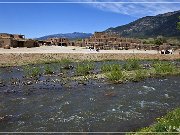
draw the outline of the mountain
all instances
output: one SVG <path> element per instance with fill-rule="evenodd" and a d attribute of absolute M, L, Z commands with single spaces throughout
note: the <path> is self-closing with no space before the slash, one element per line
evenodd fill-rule
<path fill-rule="evenodd" d="M 114 28 L 110 28 L 104 31 L 109 32 L 116 32 L 120 34 L 121 36 L 125 37 L 129 37 L 144 38 L 161 36 L 168 37 L 176 37 L 180 36 L 180 31 L 178 30 L 177 29 L 177 22 L 179 22 L 180 21 L 178 17 L 180 16 L 180 9 L 179 11 L 171 12 L 163 14 L 160 14 L 156 16 L 147 16 L 139 19 L 126 25 L 119 26 Z"/>
<path fill-rule="evenodd" d="M 61 37 L 71 39 L 69 40 L 80 39 L 88 38 L 93 35 L 90 33 L 85 33 L 75 32 L 73 33 L 69 33 L 61 34 L 63 33 L 57 34 L 49 35 L 38 38 L 36 39 L 39 40 L 45 40 L 49 38 L 56 38 L 54 37 L 60 38 Z"/>

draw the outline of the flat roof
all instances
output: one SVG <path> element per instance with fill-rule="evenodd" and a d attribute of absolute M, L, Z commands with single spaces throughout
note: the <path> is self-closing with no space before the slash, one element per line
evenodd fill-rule
<path fill-rule="evenodd" d="M 16 34 L 4 33 L 0 33 L 1 34 L 12 35 L 16 35 L 25 36 L 21 34 Z"/>

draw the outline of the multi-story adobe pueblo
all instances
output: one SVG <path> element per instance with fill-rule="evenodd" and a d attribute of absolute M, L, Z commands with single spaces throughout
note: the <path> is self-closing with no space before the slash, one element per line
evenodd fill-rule
<path fill-rule="evenodd" d="M 79 41 L 76 42 L 75 45 L 96 48 L 107 50 L 112 49 L 120 50 L 125 49 L 135 49 L 152 50 L 158 50 L 162 48 L 169 48 L 169 45 L 162 45 L 160 46 L 152 44 L 153 45 L 147 44 L 143 44 L 141 40 L 140 39 L 130 38 L 125 38 L 120 36 L 119 34 L 110 32 L 109 33 L 101 32 L 95 32 L 94 35 L 89 38 L 85 39 L 84 38 L 81 42 Z"/>
<path fill-rule="evenodd" d="M 69 46 L 70 44 L 70 40 L 69 42 L 68 38 L 48 38 L 46 41 L 51 43 L 51 45 L 64 46 Z"/>
<path fill-rule="evenodd" d="M 4 33 L 0 33 L 0 47 L 6 47 L 4 46 L 15 47 L 29 47 L 27 48 L 31 47 L 35 47 L 39 45 L 38 44 L 35 40 L 28 39 L 25 39 L 25 36 L 24 35 L 12 34 Z"/>
<path fill-rule="evenodd" d="M 81 40 L 71 41 L 67 38 L 49 38 L 46 40 L 37 40 L 25 39 L 25 37 L 24 35 L 12 34 L 4 33 L 0 33 L 0 47 L 6 47 L 4 46 L 15 47 L 29 47 L 27 48 L 33 47 L 37 47 L 43 45 L 47 45 L 66 46 L 77 46 L 97 49 L 110 50 L 110 49 L 119 50 L 126 49 L 124 50 L 130 49 L 134 49 L 153 50 L 159 50 L 173 48 L 169 45 L 165 44 L 158 46 L 160 45 L 157 45 L 143 44 L 141 40 L 139 39 L 130 38 L 126 38 L 122 37 L 116 33 L 95 32 L 90 38 L 83 39 Z"/>
<path fill-rule="evenodd" d="M 89 38 L 85 39 L 81 41 L 81 44 L 79 42 L 78 45 L 80 44 L 81 46 L 87 46 L 95 48 L 103 49 L 107 50 L 108 49 L 129 49 L 136 48 L 140 47 L 142 43 L 141 42 L 139 39 L 127 38 L 119 37 L 121 36 L 115 33 L 96 32 L 95 31 L 94 35 Z"/>

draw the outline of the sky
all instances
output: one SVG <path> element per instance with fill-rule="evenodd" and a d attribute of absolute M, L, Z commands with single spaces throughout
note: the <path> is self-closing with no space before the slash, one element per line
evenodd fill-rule
<path fill-rule="evenodd" d="M 92 33 L 96 31 L 101 31 L 105 30 L 110 27 L 114 27 L 122 25 L 127 24 L 139 18 L 146 16 L 153 16 L 159 14 L 180 10 L 180 0 L 0 0 L 0 33 L 4 33 L 23 34 L 28 38 L 35 38 L 47 35 L 60 33 L 83 32 L 88 33 Z M 55 3 L 48 3 L 53 2 Z"/>

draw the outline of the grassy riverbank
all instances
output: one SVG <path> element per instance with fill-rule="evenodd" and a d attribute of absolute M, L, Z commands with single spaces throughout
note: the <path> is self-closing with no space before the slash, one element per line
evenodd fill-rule
<path fill-rule="evenodd" d="M 148 134 L 154 135 L 158 134 L 159 135 L 167 134 L 169 135 L 180 134 L 180 108 L 178 108 L 170 112 L 164 116 L 156 119 L 156 122 L 152 125 L 151 126 L 140 129 L 137 133 L 132 133 L 135 135 L 147 134 L 150 135 Z"/>
<path fill-rule="evenodd" d="M 107 82 L 110 83 L 125 83 L 129 81 L 137 82 L 143 80 L 147 78 L 154 78 L 175 75 L 180 75 L 180 68 L 178 63 L 174 61 L 165 61 L 153 60 L 147 61 L 143 64 L 142 61 L 138 59 L 129 59 L 125 61 L 121 61 L 121 64 L 117 63 L 114 61 L 107 61 L 101 62 L 97 68 L 97 62 L 92 61 L 72 62 L 73 61 L 66 59 L 64 59 L 60 61 L 52 61 L 56 63 L 46 62 L 42 63 L 44 64 L 28 65 L 22 66 L 25 77 L 37 78 L 43 75 L 49 76 L 48 75 L 54 76 L 59 75 L 61 76 L 63 80 L 72 81 L 76 81 L 85 82 L 92 79 L 102 79 Z"/>

